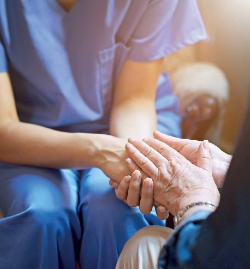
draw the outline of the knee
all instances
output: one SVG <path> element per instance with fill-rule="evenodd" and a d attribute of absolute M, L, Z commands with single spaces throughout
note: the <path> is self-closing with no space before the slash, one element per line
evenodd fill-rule
<path fill-rule="evenodd" d="M 53 204 L 49 207 L 47 206 L 43 207 L 39 206 L 39 207 L 34 206 L 27 209 L 26 214 L 28 219 L 32 222 L 38 224 L 36 225 L 45 226 L 52 226 L 58 223 L 62 222 L 66 222 L 69 218 L 69 212 L 65 211 L 63 207 L 55 206 Z"/>
<path fill-rule="evenodd" d="M 137 232 L 132 237 L 126 244 L 124 249 L 127 251 L 131 252 L 143 253 L 147 253 L 147 255 L 156 255 L 158 254 L 168 238 L 169 238 L 173 230 L 169 228 L 160 226 L 153 225 L 155 226 L 151 226 L 145 227 L 141 229 Z"/>
<path fill-rule="evenodd" d="M 172 231 L 170 228 L 158 226 L 148 226 L 150 227 L 145 227 L 139 230 L 135 235 L 131 237 L 125 245 L 118 260 L 117 264 L 116 269 L 125 268 L 135 268 L 140 269 L 153 268 L 157 268 L 157 265 L 159 254 L 168 237 L 171 235 Z"/>
<path fill-rule="evenodd" d="M 64 201 L 63 197 L 61 195 L 57 197 L 52 193 L 45 196 L 43 196 L 39 199 L 33 199 L 28 205 L 26 204 L 27 209 L 26 212 L 29 221 L 33 222 L 36 226 L 45 227 L 63 227 L 65 228 L 70 226 L 70 222 L 75 218 L 77 218 L 76 206 Z"/>
<path fill-rule="evenodd" d="M 23 222 L 28 222 L 30 226 L 41 228 L 45 227 L 50 228 L 62 227 L 65 229 L 70 226 L 70 222 L 77 218 L 76 205 L 73 203 L 68 202 L 68 198 L 66 202 L 61 193 L 53 191 L 48 191 L 44 193 L 42 192 L 35 192 L 31 193 L 24 199 L 17 199 L 12 205 L 11 215 L 17 217 L 21 217 Z"/>

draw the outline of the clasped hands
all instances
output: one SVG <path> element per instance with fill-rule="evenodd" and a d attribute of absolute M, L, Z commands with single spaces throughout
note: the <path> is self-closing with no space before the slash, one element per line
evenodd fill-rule
<path fill-rule="evenodd" d="M 168 136 L 156 131 L 153 138 L 149 138 L 141 140 L 130 139 L 126 145 L 126 150 L 130 158 L 127 159 L 127 164 L 131 174 L 123 178 L 120 183 L 110 179 L 110 185 L 115 188 L 116 195 L 119 199 L 123 200 L 130 206 L 139 206 L 142 213 L 147 214 L 151 212 L 153 206 L 155 206 L 157 215 L 160 219 L 166 219 L 169 211 L 174 215 L 188 204 L 199 201 L 206 201 L 218 205 L 219 201 L 219 193 L 217 188 L 222 186 L 226 172 L 230 163 L 231 157 L 223 152 L 214 145 L 204 141 L 203 142 L 185 139 L 180 139 Z"/>

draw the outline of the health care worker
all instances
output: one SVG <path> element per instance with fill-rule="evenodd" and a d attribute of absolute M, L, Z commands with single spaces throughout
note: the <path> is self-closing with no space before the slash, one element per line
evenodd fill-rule
<path fill-rule="evenodd" d="M 25 269 L 36 268 L 74 268 L 76 260 L 79 260 L 81 268 L 114 268 L 119 254 L 127 240 L 139 229 L 152 224 L 163 225 L 153 212 L 145 216 L 136 208 L 131 208 L 116 198 L 114 191 L 109 184 L 109 178 L 119 181 L 129 173 L 125 160 L 127 156 L 124 146 L 128 137 L 142 138 L 151 135 L 156 128 L 164 133 L 180 136 L 177 99 L 172 95 L 166 75 L 161 75 L 162 57 L 176 50 L 206 38 L 206 33 L 194 0 L 120 0 L 116 1 L 110 0 L 95 1 L 91 0 L 63 1 L 49 0 L 40 1 L 22 0 L 1 0 L 0 6 L 0 208 L 4 218 L 0 219 L 0 269 L 19 268 Z"/>

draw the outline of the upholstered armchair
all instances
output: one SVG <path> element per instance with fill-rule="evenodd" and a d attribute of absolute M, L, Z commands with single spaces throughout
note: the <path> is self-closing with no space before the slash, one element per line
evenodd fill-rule
<path fill-rule="evenodd" d="M 206 139 L 215 144 L 218 144 L 223 121 L 223 117 L 225 110 L 225 106 L 228 100 L 229 94 L 229 83 L 223 71 L 217 66 L 209 62 L 200 62 L 195 60 L 194 47 L 191 46 L 176 52 L 168 56 L 164 60 L 163 71 L 169 74 L 171 84 L 174 94 L 179 98 L 180 110 L 182 117 L 182 137 L 184 138 L 201 140 Z"/>

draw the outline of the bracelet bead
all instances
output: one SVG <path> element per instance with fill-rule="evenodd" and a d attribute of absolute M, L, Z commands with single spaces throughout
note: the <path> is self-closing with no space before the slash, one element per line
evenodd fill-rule
<path fill-rule="evenodd" d="M 207 206 L 212 208 L 216 208 L 218 207 L 213 204 L 209 202 L 198 201 L 200 202 L 195 202 L 188 205 L 183 209 L 177 213 L 175 217 L 174 218 L 174 225 L 175 229 L 176 227 L 180 222 L 183 216 L 189 209 L 194 207 L 197 206 Z"/>

